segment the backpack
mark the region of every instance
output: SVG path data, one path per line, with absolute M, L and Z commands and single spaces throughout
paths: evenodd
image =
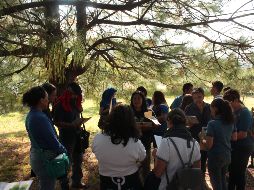
M 167 171 L 166 172 L 167 188 L 165 189 L 170 190 L 200 190 L 201 188 L 201 181 L 202 173 L 200 168 L 193 168 L 191 162 L 192 157 L 193 155 L 195 143 L 195 142 L 194 138 L 193 141 L 192 139 L 193 145 L 188 163 L 184 163 L 181 156 L 179 151 L 173 139 L 169 138 L 169 139 L 172 143 L 177 153 L 182 165 L 182 167 L 176 171 L 171 182 L 169 182 Z

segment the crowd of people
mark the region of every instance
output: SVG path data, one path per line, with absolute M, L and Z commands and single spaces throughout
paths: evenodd
M 100 131 L 92 140 L 91 147 L 98 161 L 100 185 L 100 190 L 143 190 L 156 189 L 163 190 L 170 189 L 169 184 L 173 179 L 176 171 L 182 167 L 182 163 L 190 162 L 192 168 L 200 168 L 202 174 L 200 178 L 200 185 L 198 189 L 209 189 L 205 181 L 206 168 L 208 171 L 213 190 L 244 190 L 246 182 L 245 174 L 249 158 L 254 150 L 254 139 L 249 132 L 253 126 L 253 117 L 251 113 L 241 100 L 240 93 L 236 90 L 228 87 L 224 88 L 223 83 L 219 81 L 212 82 L 211 94 L 214 98 L 210 104 L 204 101 L 205 93 L 202 87 L 195 87 L 190 83 L 183 84 L 182 95 L 176 97 L 169 107 L 162 91 L 155 91 L 151 99 L 147 98 L 147 91 L 142 85 L 132 93 L 129 105 L 118 102 L 116 96 L 117 90 L 113 88 L 106 89 L 102 95 L 99 112 L 100 118 L 98 124 Z M 68 190 L 70 186 L 74 188 L 87 189 L 88 185 L 82 182 L 83 174 L 82 169 L 83 153 L 81 142 L 81 126 L 85 121 L 81 116 L 82 110 L 82 89 L 77 82 L 71 82 L 63 93 L 58 96 L 56 87 L 49 83 L 29 89 L 23 96 L 23 104 L 30 108 L 25 124 L 31 142 L 30 161 L 33 175 L 39 177 L 39 190 L 53 190 L 57 179 L 61 182 L 61 190 Z M 50 161 L 62 153 L 66 153 L 72 165 L 68 173 L 58 178 L 50 177 L 45 167 L 45 159 Z M 161 142 L 156 141 L 155 136 L 162 136 Z M 151 185 L 151 176 L 155 183 Z M 154 167 L 150 168 L 152 162 Z M 55 129 L 56 125 L 59 134 Z

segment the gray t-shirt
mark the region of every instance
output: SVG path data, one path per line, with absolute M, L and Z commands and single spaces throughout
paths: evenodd
M 212 137 L 213 137 L 213 144 L 212 148 L 208 151 L 208 156 L 218 155 L 230 156 L 231 148 L 231 144 L 230 142 L 233 130 L 234 130 L 234 124 L 227 124 L 223 123 L 220 117 L 218 117 L 213 120 L 212 120 L 208 123 L 207 134 L 205 135 Z

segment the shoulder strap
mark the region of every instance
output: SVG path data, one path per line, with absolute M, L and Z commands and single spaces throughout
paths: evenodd
M 195 142 L 194 138 L 192 141 L 193 141 L 193 146 L 191 151 L 190 156 L 188 163 L 189 168 L 191 166 L 191 162 L 194 150 Z
M 177 147 L 177 146 L 173 140 L 173 138 L 172 140 L 169 136 L 169 139 L 172 143 L 174 147 L 181 162 L 183 167 L 185 167 L 185 165 L 183 161 L 179 151 Z M 188 166 L 191 166 L 191 160 L 193 155 L 195 143 L 195 141 L 193 138 L 192 142 L 193 140 L 193 145 L 190 156 L 188 163 Z M 167 170 L 166 168 L 166 175 L 167 185 L 169 185 L 169 180 Z
M 169 139 L 172 143 L 175 149 L 180 160 L 183 167 L 185 166 L 184 162 L 183 161 L 179 151 L 176 144 L 175 143 L 172 138 L 169 137 Z
M 83 130 L 86 131 L 86 128 L 84 122 L 82 125 Z M 81 111 L 80 116 L 83 120 L 83 116 Z
M 181 156 L 177 147 L 174 141 L 172 141 L 174 140 L 169 137 L 169 139 L 172 143 L 175 149 L 180 160 L 183 167 L 185 166 Z M 166 175 L 167 185 L 169 185 L 169 177 L 168 179 L 167 167 L 166 170 Z

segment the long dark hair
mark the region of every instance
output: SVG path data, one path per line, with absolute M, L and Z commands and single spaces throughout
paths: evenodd
M 181 125 L 182 126 L 186 126 L 186 117 L 184 111 L 179 108 L 177 108 L 172 110 L 168 113 L 167 120 L 172 122 L 173 126 L 173 127 Z
M 156 105 L 165 104 L 167 103 L 164 95 L 163 92 L 159 91 L 155 91 L 153 95 L 153 105 L 158 106 Z
M 45 98 L 46 95 L 46 91 L 40 86 L 35 86 L 37 87 L 33 87 L 23 94 L 23 96 L 22 101 L 23 105 L 30 107 L 32 107 L 37 106 L 39 102 L 41 99 Z
M 229 102 L 220 98 L 218 98 L 214 99 L 211 103 L 211 107 L 217 108 L 216 109 L 216 110 L 215 114 L 221 117 L 222 121 L 227 124 L 232 124 L 234 121 L 234 116 L 231 108 Z
M 131 107 L 127 105 L 117 105 L 112 111 L 109 116 L 109 119 L 103 130 L 103 133 L 110 136 L 111 138 L 111 142 L 114 144 L 118 144 L 122 143 L 125 147 L 126 146 L 129 140 L 129 138 L 134 138 L 135 141 L 137 141 L 139 137 L 139 131 L 138 131 L 134 117 L 134 114 Z
M 56 87 L 52 84 L 47 82 L 41 85 L 48 94 L 49 96 L 53 93 L 52 92 L 56 90 Z
M 133 103 L 133 99 L 135 95 L 139 95 L 142 99 L 141 113 L 142 112 L 146 112 L 147 110 L 147 106 L 145 97 L 141 91 L 137 91 L 133 92 L 133 93 L 131 97 L 131 104 L 130 104 L 133 110 L 136 111 L 134 106 Z

